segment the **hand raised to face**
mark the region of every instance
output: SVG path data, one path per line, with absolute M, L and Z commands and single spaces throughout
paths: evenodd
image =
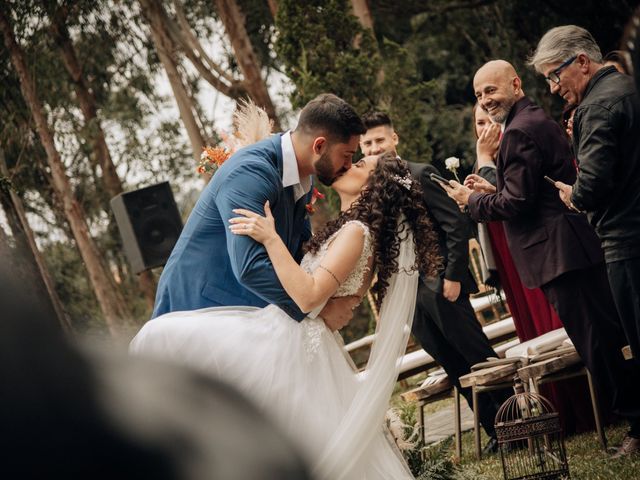
M 478 166 L 479 168 L 484 166 L 493 165 L 500 143 L 501 125 L 493 123 L 484 128 L 477 141 L 476 147 L 476 151 L 478 159 Z

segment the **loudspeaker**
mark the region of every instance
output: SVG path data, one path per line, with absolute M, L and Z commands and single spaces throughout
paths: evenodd
M 125 252 L 134 272 L 138 273 L 165 264 L 182 230 L 182 221 L 168 181 L 133 191 L 122 193 L 111 199 L 111 204 L 122 238 Z

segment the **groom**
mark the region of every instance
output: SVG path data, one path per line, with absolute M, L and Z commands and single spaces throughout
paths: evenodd
M 269 304 L 275 304 L 297 321 L 304 319 L 307 312 L 302 312 L 286 293 L 278 279 L 264 247 L 247 236 L 230 234 L 228 227 L 234 209 L 243 208 L 262 213 L 267 199 L 270 203 L 278 233 L 296 260 L 301 260 L 301 245 L 312 235 L 305 207 L 310 200 L 311 175 L 315 173 L 320 181 L 327 185 L 351 167 L 352 158 L 358 147 L 359 137 L 365 130 L 361 120 L 350 105 L 333 94 L 321 94 L 303 107 L 296 130 L 272 136 L 238 151 L 223 164 L 200 196 L 161 275 L 152 318 L 168 312 L 216 306 L 244 306 L 263 307 Z M 350 297 L 330 300 L 320 314 L 331 330 L 340 328 L 350 321 L 356 300 Z

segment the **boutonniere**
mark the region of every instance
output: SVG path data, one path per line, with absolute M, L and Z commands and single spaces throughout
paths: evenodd
M 305 207 L 309 215 L 313 215 L 314 214 L 316 210 L 314 206 L 314 205 L 319 198 L 321 200 L 325 198 L 325 195 L 319 191 L 316 187 L 313 187 L 312 195 L 311 199 L 309 203 L 307 203 Z
M 445 161 L 445 166 L 447 170 L 451 171 L 454 175 L 458 183 L 462 183 L 459 178 L 457 174 L 457 170 L 460 166 L 460 159 L 456 157 L 448 157 Z

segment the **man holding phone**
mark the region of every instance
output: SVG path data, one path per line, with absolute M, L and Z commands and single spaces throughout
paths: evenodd
M 640 141 L 640 99 L 632 77 L 620 73 L 613 67 L 605 65 L 598 45 L 587 30 L 572 24 L 552 29 L 542 37 L 529 63 L 548 80 L 550 92 L 576 105 L 573 128 L 573 142 L 579 169 L 576 182 L 556 182 L 560 197 L 568 207 L 585 211 L 601 240 L 605 255 L 607 273 L 618 312 L 636 363 L 640 366 L 640 306 L 638 302 L 640 295 Z M 640 452 L 640 420 L 638 426 L 625 440 L 619 454 Z
M 497 356 L 476 318 L 468 296 L 478 291 L 476 283 L 469 269 L 468 241 L 470 236 L 469 220 L 436 182 L 447 182 L 432 165 L 408 162 L 414 178 L 421 183 L 424 194 L 424 202 L 438 236 L 440 253 L 446 267 L 439 278 L 421 278 L 418 289 L 416 307 L 412 331 L 424 349 L 443 367 L 451 381 L 459 388 L 471 408 L 473 403 L 470 388 L 461 389 L 458 378 L 470 372 L 472 365 Z M 390 151 L 397 154 L 396 149 L 399 139 L 387 114 L 380 112 L 373 112 L 361 117 L 367 130 L 361 137 L 360 145 L 364 155 L 376 155 Z M 479 419 L 490 439 L 484 449 L 485 453 L 496 452 L 497 446 L 494 425 L 495 416 L 499 407 L 511 394 L 506 391 L 496 391 L 479 397 Z

